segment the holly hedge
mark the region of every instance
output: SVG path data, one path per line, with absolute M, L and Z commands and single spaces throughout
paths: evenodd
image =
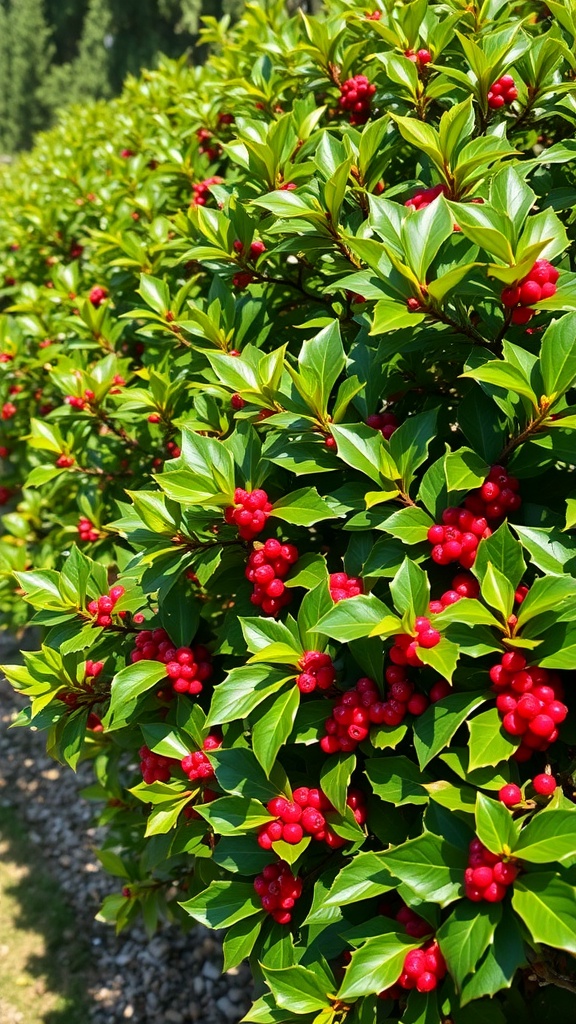
M 120 884 L 101 912 L 120 929 L 142 914 L 151 932 L 162 918 L 223 929 L 226 969 L 250 956 L 257 996 L 246 1022 L 456 1024 L 569 1021 L 576 983 L 576 857 L 574 671 L 576 667 L 576 413 L 576 276 L 573 272 L 576 198 L 576 9 L 573 2 L 332 0 L 318 16 L 287 15 L 280 0 L 250 5 L 236 26 L 206 18 L 202 39 L 212 54 L 201 68 L 171 62 L 128 82 L 120 100 L 74 109 L 1 177 L 0 455 L 3 468 L 0 607 L 8 629 L 35 624 L 44 643 L 5 675 L 31 702 L 15 724 L 46 730 L 49 752 L 72 767 L 89 758 L 107 837 L 99 857 Z

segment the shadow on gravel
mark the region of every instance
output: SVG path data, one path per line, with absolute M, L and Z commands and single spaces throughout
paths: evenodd
M 41 857 L 28 840 L 16 814 L 11 808 L 0 807 L 0 1021 L 4 1024 L 85 1024 L 88 1016 L 85 973 L 89 964 L 89 948 L 66 900 L 65 894 L 43 866 Z

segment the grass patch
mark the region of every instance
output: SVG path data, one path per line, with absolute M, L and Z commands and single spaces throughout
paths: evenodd
M 85 973 L 89 962 L 89 947 L 81 937 L 83 923 L 76 921 L 63 892 L 43 865 L 38 851 L 30 844 L 16 814 L 10 809 L 0 808 L 0 1021 L 4 1024 L 86 1024 L 87 1012 Z

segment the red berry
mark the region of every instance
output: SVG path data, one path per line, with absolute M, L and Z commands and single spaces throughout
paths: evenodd
M 509 807 L 519 804 L 522 800 L 522 794 L 520 788 L 514 784 L 508 784 L 500 788 L 498 793 L 498 797 L 500 801 Z
M 532 784 L 534 789 L 537 794 L 545 796 L 549 796 L 553 794 L 557 787 L 557 783 L 554 777 L 550 775 L 542 773 L 534 777 Z

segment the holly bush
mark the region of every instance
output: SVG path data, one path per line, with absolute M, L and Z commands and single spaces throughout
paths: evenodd
M 72 768 L 89 758 L 107 837 L 99 857 L 120 884 L 101 912 L 120 929 L 142 914 L 149 931 L 163 918 L 223 929 L 226 969 L 249 955 L 257 989 L 250 1022 L 464 1024 L 569 1020 L 576 981 L 576 846 L 572 675 L 576 665 L 576 490 L 571 481 L 575 463 L 576 277 L 573 271 L 576 197 L 576 17 L 571 0 L 534 3 L 332 0 L 318 16 L 290 15 L 277 1 L 249 5 L 237 26 L 206 19 L 203 40 L 212 53 L 203 67 L 168 62 L 128 84 L 119 101 L 73 109 L 1 178 L 2 268 L 0 435 L 5 513 L 0 551 L 2 613 L 12 630 L 30 621 L 43 633 L 43 646 L 5 674 L 31 702 L 15 724 L 46 730 L 49 751 Z

